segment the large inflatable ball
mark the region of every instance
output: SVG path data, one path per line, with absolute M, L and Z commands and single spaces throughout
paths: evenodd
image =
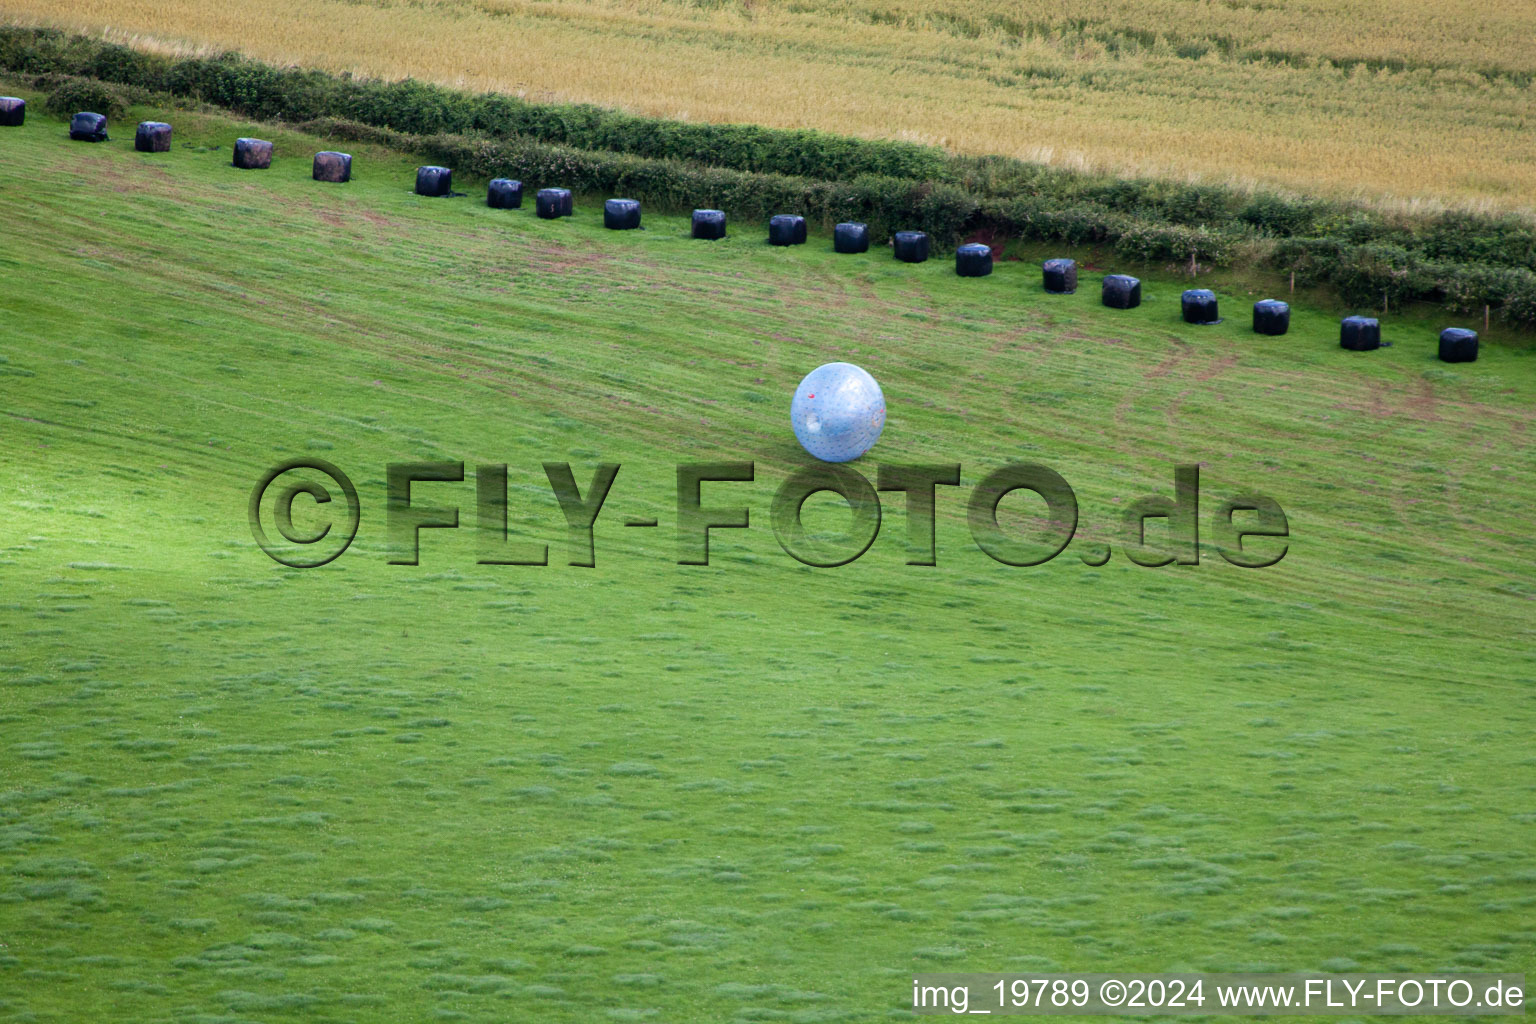
M 860 367 L 844 362 L 823 364 L 806 375 L 797 388 L 791 406 L 791 422 L 796 437 L 807 452 L 821 461 L 840 463 L 856 459 L 873 447 L 882 432 L 886 413 L 883 393 L 874 378 Z

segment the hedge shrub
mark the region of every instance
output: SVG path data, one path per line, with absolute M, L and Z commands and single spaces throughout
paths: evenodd
M 78 112 L 87 111 L 102 114 L 110 120 L 121 119 L 133 100 L 121 89 L 97 80 L 72 76 L 40 76 L 33 82 L 40 88 L 49 89 L 43 106 L 48 112 L 61 117 L 69 117 Z
M 1180 225 L 1136 225 L 1126 230 L 1114 244 L 1117 255 L 1144 263 L 1161 262 L 1188 262 L 1193 260 L 1199 263 L 1222 264 L 1227 262 L 1229 251 L 1229 241 L 1226 237 L 1202 227 L 1188 227 Z
M 1270 259 L 1275 268 L 1295 272 L 1299 284 L 1331 284 L 1346 301 L 1363 308 L 1391 308 L 1412 300 L 1438 301 L 1454 312 L 1473 315 L 1488 306 L 1504 324 L 1530 329 L 1536 326 L 1536 274 L 1528 269 L 1429 259 L 1399 246 L 1375 244 L 1352 246 L 1335 239 L 1288 239 L 1276 245 Z

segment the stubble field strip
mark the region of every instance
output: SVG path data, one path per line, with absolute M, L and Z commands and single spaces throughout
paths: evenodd
M 4 0 L 0 14 L 15 20 L 116 35 L 155 49 L 236 49 L 264 59 L 391 78 L 408 77 L 548 99 L 587 101 L 660 116 L 820 128 L 844 134 L 908 138 L 971 153 L 992 153 L 1140 175 L 1266 184 L 1406 205 L 1449 203 L 1529 212 L 1536 189 L 1536 143 L 1529 129 L 1535 64 L 1525 44 L 1536 28 L 1530 6 L 1509 0 L 1484 0 L 1450 15 L 1428 2 L 1314 3 L 1251 7 L 1218 2 L 1052 5 L 856 2 L 829 6 L 791 3 L 715 4 L 620 0 L 590 4 L 504 2 L 376 2 L 262 0 L 227 8 L 180 0 L 151 4 L 128 0 Z
M 1002 264 L 990 279 L 827 252 L 826 240 L 775 252 L 747 225 L 719 244 L 689 241 L 684 218 L 647 215 L 645 232 L 606 233 L 590 200 L 568 221 L 409 196 L 409 159 L 356 146 L 357 179 L 342 187 L 309 182 L 308 156 L 325 140 L 209 115 L 144 109 L 176 124 L 177 146 L 160 156 L 64 142 L 62 123 L 40 116 L 4 136 L 0 215 L 13 228 L 4 254 L 0 570 L 0 743 L 9 757 L 0 790 L 0 1014 L 73 1021 L 110 1002 L 116 1018 L 501 1019 L 880 1019 L 901 1006 L 913 968 L 1519 967 L 1532 938 L 1531 688 L 1529 415 L 1535 390 L 1520 352 L 1491 345 L 1471 367 L 1434 363 L 1432 328 L 1405 322 L 1394 348 L 1360 357 L 1338 351 L 1334 316 L 1299 304 L 1289 338 L 1255 339 L 1240 318 L 1201 330 L 1178 323 L 1178 282 L 1147 273 L 1147 303 L 1129 314 L 1098 308 L 1093 274 L 1074 297 L 1045 297 L 1033 264 Z M 813 572 L 780 552 L 767 525 L 767 497 L 799 458 L 787 428 L 787 397 L 804 370 L 835 357 L 865 364 L 884 385 L 892 417 L 872 461 L 962 461 L 967 488 L 989 467 L 1020 458 L 1057 466 L 1079 492 L 1085 525 L 1118 545 L 1111 517 L 1135 496 L 1169 490 L 1174 461 L 1202 461 L 1207 504 L 1238 487 L 1274 493 L 1292 514 L 1292 551 L 1275 570 L 1240 572 L 1210 554 L 1196 570 L 1090 569 L 1068 554 L 1040 570 L 1007 570 L 973 550 L 958 497 L 941 491 L 938 568 L 906 567 L 899 502 L 870 553 L 842 571 Z M 470 531 L 427 533 L 419 568 L 385 565 L 383 465 L 418 458 L 510 463 L 514 528 L 550 542 L 549 568 L 478 567 Z M 321 455 L 354 475 L 364 498 L 363 530 L 354 549 L 323 571 L 284 571 L 254 548 L 243 512 L 258 473 L 290 454 Z M 716 534 L 712 567 L 677 567 L 671 532 L 675 461 L 754 458 L 760 481 L 709 492 L 752 507 L 752 530 Z M 597 533 L 598 568 L 572 570 L 540 461 L 623 463 Z M 228 140 L 254 132 L 279 144 L 270 173 L 229 169 Z M 468 485 L 428 485 L 425 497 L 472 507 Z M 613 526 L 625 514 L 659 515 L 656 532 Z

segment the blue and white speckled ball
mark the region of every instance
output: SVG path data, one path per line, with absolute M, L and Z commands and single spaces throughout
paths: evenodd
M 844 362 L 823 364 L 809 373 L 799 384 L 791 404 L 791 422 L 796 437 L 808 453 L 822 461 L 840 463 L 855 460 L 873 447 L 883 430 L 886 410 L 882 391 L 872 376 L 860 367 Z

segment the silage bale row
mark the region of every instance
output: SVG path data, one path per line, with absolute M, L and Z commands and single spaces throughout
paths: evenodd
M 663 210 L 684 213 L 701 205 L 726 210 L 737 219 L 764 222 L 776 214 L 796 211 L 827 232 L 843 220 L 868 223 L 871 240 L 884 244 L 899 230 L 922 230 L 945 249 L 977 230 L 1028 241 L 1113 246 L 1118 257 L 1142 264 L 1195 262 L 1203 266 L 1230 266 L 1235 246 L 1249 236 L 1200 227 L 1145 223 L 1132 216 L 1087 206 L 1058 209 L 1039 196 L 986 203 L 952 186 L 867 176 L 843 183 L 765 174 L 550 145 L 526 139 L 503 140 L 452 135 L 416 136 L 335 119 L 323 119 L 301 126 L 318 134 L 339 136 L 421 153 L 476 175 L 568 184 L 579 192 L 631 195 Z M 1300 284 L 1331 283 L 1350 304 L 1397 305 L 1416 299 L 1443 302 L 1454 312 L 1476 313 L 1488 304 L 1511 326 L 1536 327 L 1536 275 L 1529 270 L 1426 260 L 1405 249 L 1381 246 L 1348 246 L 1335 239 L 1287 239 L 1272 243 L 1268 265 L 1283 272 L 1295 272 Z
M 921 230 L 950 245 L 971 227 L 978 206 L 975 200 L 957 188 L 898 179 L 864 176 L 848 181 L 831 181 L 746 172 L 622 154 L 580 150 L 524 140 L 501 140 L 449 135 L 413 137 L 394 134 L 387 140 L 475 176 L 517 178 L 527 182 L 560 183 L 582 193 L 633 196 L 661 209 L 684 212 L 701 206 L 725 210 L 738 219 L 766 221 L 778 213 L 795 212 L 828 230 L 839 221 L 858 220 L 868 224 L 872 236 L 882 241 L 898 230 Z M 336 134 L 350 134 L 346 125 L 330 122 L 317 126 Z M 375 130 L 358 133 L 384 141 Z

